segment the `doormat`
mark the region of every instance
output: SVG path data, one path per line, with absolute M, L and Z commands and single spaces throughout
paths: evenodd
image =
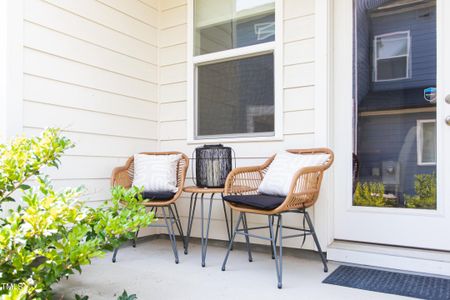
M 412 297 L 421 299 L 450 300 L 450 279 L 402 273 L 358 267 L 348 266 L 339 266 L 336 270 L 325 279 L 323 283 L 383 293 Z

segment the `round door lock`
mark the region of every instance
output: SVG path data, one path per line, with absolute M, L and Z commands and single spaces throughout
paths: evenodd
M 450 94 L 448 94 L 445 98 L 446 103 L 449 104 L 450 104 Z

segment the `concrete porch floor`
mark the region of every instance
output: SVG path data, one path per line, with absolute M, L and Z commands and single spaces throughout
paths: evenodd
M 259 299 L 366 299 L 407 299 L 402 297 L 330 285 L 321 283 L 324 278 L 338 267 L 337 263 L 329 262 L 330 273 L 324 273 L 318 255 L 310 251 L 298 251 L 284 255 L 283 289 L 279 290 L 276 286 L 275 264 L 268 253 L 264 253 L 255 249 L 252 263 L 248 262 L 246 252 L 239 247 L 231 252 L 225 273 L 221 271 L 221 264 L 226 252 L 224 247 L 211 243 L 208 248 L 206 267 L 202 268 L 200 264 L 200 245 L 195 241 L 190 243 L 188 255 L 184 255 L 181 242 L 178 242 L 180 264 L 175 264 L 169 241 L 165 239 L 146 239 L 138 241 L 136 249 L 128 245 L 120 249 L 116 264 L 111 263 L 111 253 L 85 267 L 81 275 L 75 275 L 57 285 L 54 291 L 59 295 L 64 295 L 64 299 L 74 299 L 74 294 L 88 295 L 90 300 L 115 299 L 124 289 L 130 294 L 137 294 L 138 300 L 159 299 Z

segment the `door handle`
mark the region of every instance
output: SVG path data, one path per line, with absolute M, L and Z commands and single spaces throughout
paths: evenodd
M 448 94 L 445 98 L 446 103 L 449 104 L 450 104 L 450 94 Z
M 446 123 L 449 127 L 450 125 L 450 116 L 447 116 L 445 120 Z

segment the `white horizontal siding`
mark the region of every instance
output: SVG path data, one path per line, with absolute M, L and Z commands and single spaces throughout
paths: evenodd
M 305 39 L 314 38 L 314 17 L 312 14 L 307 16 L 294 17 L 290 19 L 284 21 L 284 42 L 291 42 Z
M 68 82 L 79 85 L 98 89 L 122 95 L 155 102 L 157 99 L 157 84 L 140 80 L 112 72 L 63 57 L 57 56 L 29 48 L 24 48 L 24 71 L 25 73 L 65 82 Z
M 138 19 L 123 12 L 106 5 L 100 1 L 86 0 L 79 0 L 75 1 L 71 0 L 43 0 L 54 6 L 72 13 L 76 15 L 100 25 L 114 30 L 128 36 L 141 41 L 150 45 L 157 46 L 157 23 L 151 26 L 138 20 Z
M 91 44 L 58 32 L 48 28 L 25 21 L 24 28 L 24 35 L 26 38 L 23 43 L 27 48 L 38 49 L 43 52 L 75 61 L 101 69 L 144 81 L 155 83 L 157 82 L 157 66 L 155 65 L 143 62 L 96 45 Z M 54 43 L 55 39 L 60 42 Z
M 187 20 L 187 7 L 186 2 L 182 4 L 174 7 L 168 7 L 164 10 L 162 10 L 161 15 L 160 27 L 161 29 L 165 29 L 180 25 L 185 24 Z
M 24 99 L 31 101 L 44 103 L 96 112 L 139 119 L 157 121 L 157 103 L 147 101 L 120 95 L 100 90 L 93 88 L 85 87 L 74 84 L 45 78 L 28 74 L 24 74 Z
M 179 44 L 185 44 L 187 41 L 187 28 L 186 24 L 179 24 L 181 25 L 176 25 L 172 27 L 167 28 L 160 31 L 160 47 L 166 47 Z
M 97 0 L 105 5 L 110 7 L 116 10 L 121 13 L 126 15 L 132 18 L 140 21 L 156 29 L 158 29 L 157 23 L 154 21 L 159 19 L 158 18 L 159 11 L 156 2 L 156 6 L 153 6 L 141 1 L 137 0 L 129 0 L 125 1 L 121 0 Z
M 25 0 L 24 15 L 24 19 L 26 20 L 79 39 L 92 44 L 112 50 L 125 55 L 145 61 L 149 63 L 157 64 L 157 46 L 143 42 L 92 20 L 82 17 L 73 12 L 62 9 L 41 0 Z
M 76 146 L 63 156 L 60 169 L 48 169 L 56 187 L 85 186 L 87 190 L 84 200 L 98 202 L 110 198 L 110 179 L 112 168 L 123 164 L 130 155 L 137 152 L 156 151 L 158 147 L 158 44 L 159 9 L 158 1 L 120 0 L 24 0 L 23 44 L 24 48 L 23 107 L 23 127 L 26 135 L 36 135 L 48 126 L 62 127 L 63 134 L 73 140 Z
M 24 126 L 36 128 L 44 128 L 49 126 L 61 128 L 78 132 L 87 133 L 91 132 L 98 134 L 125 137 L 131 137 L 150 140 L 154 140 L 157 133 L 157 122 L 148 120 L 135 119 L 124 116 L 111 115 L 106 113 L 101 113 L 60 106 L 58 105 L 35 102 L 24 100 Z
M 185 61 L 180 63 L 172 64 L 160 67 L 160 83 L 163 84 L 176 83 L 185 82 L 186 80 L 186 65 Z
M 69 129 L 63 129 L 62 134 L 68 137 L 75 143 L 75 147 L 67 151 L 67 155 L 72 155 L 96 157 L 114 157 L 123 158 L 129 156 L 130 154 L 154 150 L 157 148 L 157 141 L 130 137 L 124 137 L 98 134 L 90 132 L 86 133 L 72 131 Z M 28 136 L 39 134 L 42 129 L 30 127 L 25 127 L 24 131 Z
M 187 86 L 186 81 L 181 81 L 183 82 L 174 83 L 170 83 L 164 84 L 160 86 L 160 97 L 159 99 L 161 103 L 184 101 L 187 99 Z

